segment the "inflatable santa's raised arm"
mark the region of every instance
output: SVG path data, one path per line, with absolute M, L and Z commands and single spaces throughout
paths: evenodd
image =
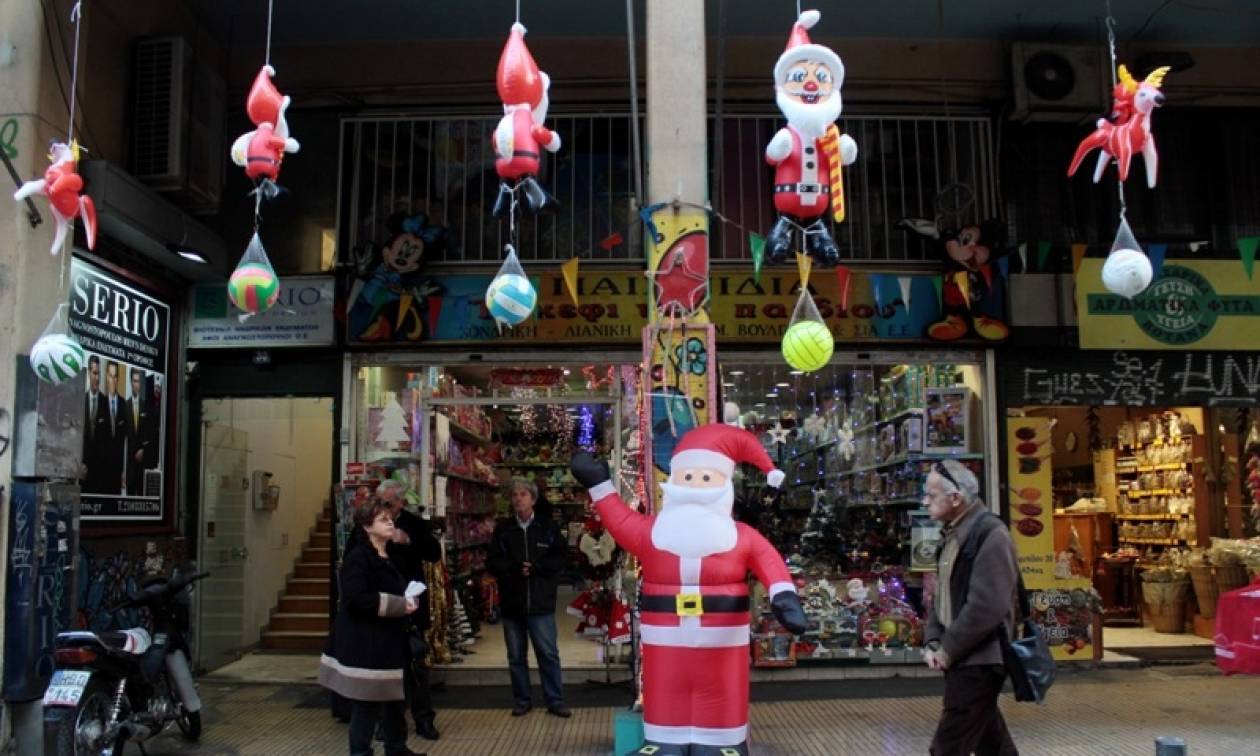
M 769 484 L 776 487 L 784 480 L 752 432 L 722 424 L 699 427 L 684 435 L 674 450 L 669 481 L 662 484 L 663 506 L 658 514 L 643 515 L 627 507 L 612 484 L 606 462 L 581 452 L 570 461 L 574 478 L 587 487 L 604 524 L 620 546 L 638 558 L 642 566 L 641 620 L 642 624 L 645 747 L 639 754 L 695 753 L 697 745 L 717 753 L 747 754 L 750 621 L 747 575 L 750 570 L 768 588 L 775 617 L 794 634 L 805 630 L 805 616 L 782 556 L 758 531 L 731 518 L 734 495 L 732 476 L 736 463 L 750 462 L 766 473 Z

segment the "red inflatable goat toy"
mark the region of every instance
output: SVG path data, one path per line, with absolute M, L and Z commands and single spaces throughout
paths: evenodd
M 84 224 L 88 247 L 94 250 L 97 228 L 95 207 L 91 198 L 81 194 L 85 183 L 77 171 L 80 149 L 76 140 L 69 143 L 53 142 L 48 156 L 51 164 L 42 178 L 25 182 L 14 194 L 14 199 L 19 202 L 36 193 L 46 196 L 56 223 L 55 233 L 50 252 L 56 256 L 64 244 L 72 220 L 79 216 Z
M 526 28 L 518 22 L 513 24 L 509 38 L 501 54 L 496 75 L 496 86 L 505 113 L 492 135 L 496 171 L 501 179 L 500 190 L 492 211 L 493 217 L 501 217 L 511 210 L 513 192 L 519 187 L 523 192 L 525 205 L 532 214 L 554 208 L 558 203 L 537 181 L 541 157 L 540 148 L 555 153 L 560 149 L 561 139 L 557 133 L 543 126 L 549 105 L 548 95 L 550 80 L 546 73 L 540 71 L 524 40 Z
M 276 184 L 285 153 L 296 153 L 300 148 L 298 141 L 290 136 L 285 113 L 291 102 L 290 97 L 281 95 L 271 80 L 276 71 L 269 64 L 260 69 L 247 98 L 246 108 L 248 116 L 256 128 L 240 136 L 233 144 L 230 151 L 233 162 L 245 169 L 245 173 L 266 197 L 274 196 L 277 190 Z
M 1154 70 L 1139 84 L 1124 65 L 1118 67 L 1118 81 L 1113 91 L 1113 109 L 1109 119 L 1104 118 L 1097 120 L 1096 129 L 1079 144 L 1068 170 L 1068 176 L 1073 176 L 1088 153 L 1097 148 L 1100 152 L 1093 177 L 1095 184 L 1099 181 L 1109 162 L 1114 158 L 1121 183 L 1127 179 L 1131 160 L 1134 154 L 1142 154 L 1149 188 L 1156 186 L 1158 159 L 1155 142 L 1151 129 L 1151 117 L 1154 110 L 1163 105 L 1165 98 L 1159 88 L 1170 67 L 1161 67 Z

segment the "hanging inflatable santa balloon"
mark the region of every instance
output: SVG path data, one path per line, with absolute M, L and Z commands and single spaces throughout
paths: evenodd
M 260 69 L 247 97 L 246 112 L 256 129 L 242 135 L 233 143 L 230 152 L 233 162 L 244 168 L 247 176 L 265 197 L 273 197 L 278 191 L 276 184 L 285 153 L 296 153 L 300 147 L 298 141 L 290 136 L 285 113 L 291 102 L 290 97 L 282 95 L 271 80 L 276 71 L 269 64 Z
M 496 85 L 505 113 L 495 130 L 492 139 L 496 157 L 495 168 L 501 180 L 500 191 L 493 209 L 493 216 L 500 217 L 511 211 L 513 192 L 519 190 L 522 195 L 519 199 L 531 213 L 552 209 L 559 203 L 537 182 L 542 148 L 555 154 L 561 147 L 560 135 L 544 126 L 548 107 L 549 76 L 539 70 L 524 40 L 526 29 L 520 22 L 514 23 L 500 58 L 496 76 Z
M 811 42 L 807 33 L 820 19 L 819 11 L 809 10 L 801 13 L 790 34 L 787 46 L 773 68 L 777 102 L 789 125 L 776 133 L 766 148 L 766 162 L 775 166 L 774 201 L 779 217 L 766 240 L 764 255 L 772 262 L 782 262 L 792 254 L 794 231 L 803 231 L 805 250 L 821 265 L 835 265 L 841 256 L 826 222 L 828 211 L 837 223 L 845 218 L 845 209 L 841 165 L 851 165 L 857 158 L 857 145 L 851 137 L 840 134 L 835 122 L 842 110 L 840 91 L 844 75 L 844 65 L 836 53 L 828 48 Z
M 732 476 L 737 463 L 748 462 L 765 472 L 770 486 L 780 486 L 785 474 L 775 468 L 754 434 L 721 423 L 696 428 L 680 438 L 670 462 L 670 480 L 662 484 L 663 508 L 657 515 L 643 515 L 627 507 L 613 486 L 606 463 L 582 452 L 571 459 L 572 475 L 587 488 L 605 526 L 620 546 L 638 558 L 642 566 L 642 591 L 640 596 L 644 714 L 645 754 L 710 753 L 747 754 L 750 621 L 747 573 L 751 570 L 768 589 L 774 615 L 790 632 L 805 632 L 805 616 L 782 556 L 760 533 L 731 517 L 734 495 Z

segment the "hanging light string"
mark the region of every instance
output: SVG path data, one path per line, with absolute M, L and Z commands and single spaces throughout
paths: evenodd
M 72 8 L 70 16 L 70 20 L 74 25 L 75 30 L 70 89 L 69 96 L 69 122 L 67 130 L 67 140 L 68 144 L 73 144 L 76 102 L 78 62 L 80 33 L 82 14 L 82 0 L 78 0 Z
M 1105 24 L 1107 32 L 1110 63 L 1110 74 L 1113 92 L 1117 82 L 1117 62 L 1115 29 L 1116 21 L 1112 15 L 1110 0 L 1106 0 L 1106 13 Z M 1123 181 L 1117 180 L 1117 186 L 1121 220 L 1125 219 L 1126 213 L 1126 202 Z

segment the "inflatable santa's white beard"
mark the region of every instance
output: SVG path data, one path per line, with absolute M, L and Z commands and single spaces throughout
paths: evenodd
M 839 90 L 834 89 L 826 99 L 816 104 L 805 104 L 790 95 L 781 87 L 776 87 L 776 103 L 790 125 L 807 137 L 821 138 L 825 135 L 827 128 L 837 120 L 842 111 L 842 102 Z
M 689 558 L 698 558 L 727 551 L 736 545 L 738 534 L 731 514 L 734 500 L 733 484 L 729 481 L 724 486 L 715 488 L 696 488 L 662 482 L 663 508 L 656 518 L 652 531 L 652 542 L 658 549 Z

